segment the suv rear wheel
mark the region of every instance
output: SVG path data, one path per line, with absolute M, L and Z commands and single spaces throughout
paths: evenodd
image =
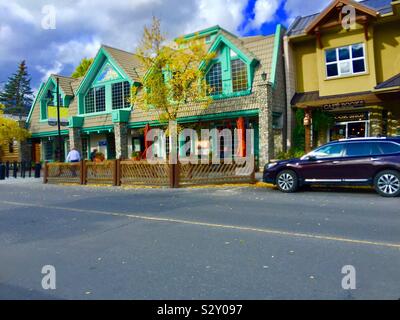
M 400 195 L 400 173 L 396 171 L 388 170 L 380 172 L 375 178 L 374 183 L 375 190 L 381 195 L 385 197 L 396 197 Z
M 278 174 L 276 180 L 276 184 L 280 191 L 287 193 L 292 193 L 298 190 L 298 178 L 296 173 L 290 170 L 284 170 Z

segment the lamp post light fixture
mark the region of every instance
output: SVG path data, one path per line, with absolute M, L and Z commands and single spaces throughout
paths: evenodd
M 62 162 L 61 151 L 62 142 L 61 131 L 60 113 L 59 84 L 59 79 L 57 76 L 56 81 L 56 92 L 52 91 L 49 89 L 47 93 L 47 99 L 49 100 L 53 99 L 53 93 L 57 94 L 56 95 L 56 99 L 57 117 L 57 124 L 58 134 L 56 154 L 56 159 L 60 162 Z
M 266 81 L 267 79 L 268 74 L 265 72 L 264 71 L 261 75 L 263 81 Z

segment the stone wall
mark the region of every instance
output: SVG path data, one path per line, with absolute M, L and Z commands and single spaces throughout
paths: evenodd
M 128 132 L 127 123 L 117 123 L 115 124 L 114 125 L 115 143 L 116 151 L 116 158 L 119 159 L 128 159 Z

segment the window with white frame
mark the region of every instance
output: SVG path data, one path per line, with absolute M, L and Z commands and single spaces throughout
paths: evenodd
M 207 74 L 206 78 L 207 82 L 211 89 L 211 95 L 217 95 L 222 94 L 223 90 L 222 83 L 222 72 L 221 63 L 220 62 L 213 64 L 213 65 Z
M 87 93 L 85 97 L 85 113 L 91 113 L 104 112 L 106 109 L 105 92 L 105 88 L 106 87 L 102 86 L 100 87 L 90 88 Z
M 118 83 L 112 84 L 112 109 L 116 110 L 117 109 L 127 108 L 130 107 L 130 86 L 129 82 L 120 82 Z
M 344 76 L 351 75 L 361 74 L 366 72 L 366 65 L 365 48 L 364 44 L 356 44 L 348 46 L 325 50 L 325 54 L 326 70 L 327 78 L 331 78 Z

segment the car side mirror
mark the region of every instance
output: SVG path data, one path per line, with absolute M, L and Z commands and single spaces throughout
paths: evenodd
M 307 157 L 307 160 L 310 161 L 316 161 L 317 159 L 317 157 L 312 155 L 311 155 Z

